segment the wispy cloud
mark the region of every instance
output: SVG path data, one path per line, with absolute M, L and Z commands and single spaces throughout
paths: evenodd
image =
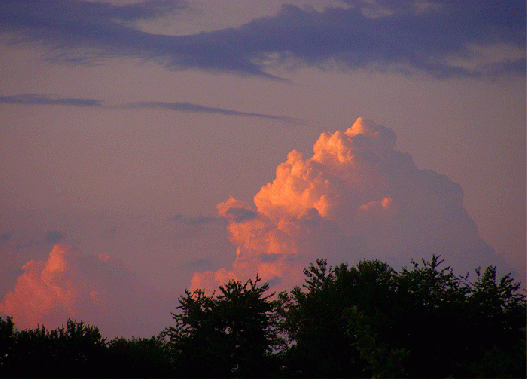
M 91 107 L 99 107 L 103 106 L 102 101 L 93 99 L 76 98 L 62 97 L 54 95 L 42 94 L 18 94 L 20 95 L 6 96 L 0 96 L 0 103 L 8 104 L 29 105 L 59 105 L 68 106 Z
M 38 105 L 55 105 L 85 107 L 92 107 L 129 109 L 140 108 L 148 108 L 181 112 L 218 114 L 228 116 L 254 117 L 291 123 L 303 123 L 303 120 L 285 116 L 277 116 L 251 112 L 243 112 L 224 108 L 210 107 L 192 103 L 184 102 L 140 102 L 128 103 L 118 106 L 106 106 L 102 100 L 78 98 L 71 98 L 48 94 L 19 94 L 10 96 L 0 96 L 0 104 L 11 104 L 31 106 Z
M 210 223 L 215 221 L 219 218 L 215 217 L 203 216 L 187 216 L 179 213 L 169 218 L 168 221 L 175 222 L 179 222 L 188 225 L 201 225 Z
M 161 0 L 125 5 L 76 0 L 51 0 L 39 2 L 28 0 L 3 0 L 0 12 L 0 32 L 15 34 L 19 41 L 33 41 L 47 45 L 57 58 L 81 62 L 90 59 L 115 55 L 157 60 L 170 69 L 196 68 L 206 70 L 273 77 L 265 71 L 269 64 L 298 63 L 316 66 L 331 63 L 350 68 L 417 70 L 436 76 L 494 75 L 504 73 L 525 74 L 525 55 L 507 57 L 498 62 L 483 62 L 475 68 L 452 64 L 453 59 L 474 58 L 473 46 L 489 47 L 498 45 L 513 46 L 525 53 L 525 2 L 494 0 L 483 1 L 385 1 L 346 0 L 349 6 L 337 8 L 329 7 L 320 11 L 285 4 L 276 16 L 256 19 L 238 28 L 231 28 L 185 36 L 172 36 L 147 33 L 134 27 L 134 21 L 159 17 L 175 11 L 183 12 L 189 6 L 181 1 Z
M 185 102 L 138 102 L 125 105 L 125 107 L 136 108 L 157 108 L 180 112 L 203 113 L 219 114 L 229 116 L 255 117 L 275 120 L 285 122 L 302 123 L 302 120 L 290 117 L 282 116 L 277 116 L 257 113 L 249 112 L 242 112 L 223 108 L 211 107 Z

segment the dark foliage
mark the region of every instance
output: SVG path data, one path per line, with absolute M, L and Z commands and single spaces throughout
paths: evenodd
M 283 313 L 284 327 L 290 339 L 291 346 L 287 353 L 286 366 L 286 374 L 292 376 L 361 377 L 371 374 L 365 356 L 365 336 L 357 336 L 352 324 L 358 322 L 358 318 L 351 318 L 351 313 L 368 315 L 367 325 L 387 327 L 382 319 L 385 310 L 390 308 L 390 303 L 396 301 L 392 298 L 395 273 L 388 265 L 379 261 L 369 261 L 361 262 L 355 267 L 349 268 L 344 264 L 333 269 L 323 260 L 317 260 L 316 265 L 312 265 L 304 271 L 307 278 L 304 292 L 298 287 L 293 290 L 284 303 Z M 359 339 L 364 346 L 358 346 Z M 364 316 L 361 324 L 365 322 Z
M 277 373 L 278 363 L 273 351 L 279 342 L 275 320 L 276 301 L 270 300 L 270 295 L 264 295 L 268 288 L 267 284 L 258 287 L 259 280 L 258 276 L 255 281 L 250 280 L 244 284 L 238 281 L 231 281 L 219 288 L 220 293 L 207 296 L 200 289 L 192 293 L 187 291 L 185 296 L 180 298 L 179 313 L 172 314 L 177 325 L 166 330 L 164 334 L 169 337 L 178 376 L 246 376 L 271 376 Z
M 299 377 L 525 377 L 526 357 L 526 299 L 518 284 L 508 275 L 498 280 L 495 266 L 477 270 L 474 281 L 454 275 L 450 267 L 443 267 L 440 258 L 435 256 L 429 261 L 413 262 L 411 267 L 397 272 L 385 263 L 377 260 L 363 261 L 352 267 L 342 264 L 336 267 L 329 266 L 325 260 L 318 260 L 305 270 L 306 282 L 303 288 L 296 287 L 290 293 L 267 294 L 268 284 L 259 284 L 260 278 L 246 282 L 231 281 L 220 287 L 218 292 L 208 297 L 203 291 L 187 292 L 180 299 L 174 318 L 175 324 L 156 337 L 104 340 L 96 327 L 69 320 L 65 327 L 48 331 L 44 326 L 31 330 L 17 330 L 11 319 L 0 319 L 0 377 L 101 377 L 269 377 L 276 376 Z
M 53 330 L 47 330 L 44 326 L 31 330 L 16 331 L 9 317 L 6 322 L 0 318 L 0 350 L 2 354 L 0 358 L 0 376 L 5 377 L 60 377 L 95 376 L 99 374 L 104 357 L 106 346 L 104 340 L 96 327 L 87 326 L 82 322 L 68 321 L 65 328 L 64 327 Z
M 111 340 L 107 345 L 107 353 L 105 359 L 105 368 L 103 375 L 109 377 L 170 377 L 172 374 L 172 364 L 168 346 L 164 340 L 158 337 L 146 338 L 137 338 L 127 339 L 122 337 Z
M 350 268 L 343 264 L 335 268 L 328 267 L 326 261 L 320 260 L 305 270 L 306 278 L 305 290 L 296 287 L 289 295 L 283 294 L 282 314 L 285 321 L 283 327 L 290 339 L 290 345 L 284 361 L 286 373 L 291 376 L 388 377 L 524 377 L 526 360 L 525 341 L 525 320 L 526 310 L 525 295 L 519 293 L 520 286 L 508 275 L 497 282 L 495 266 L 488 267 L 482 274 L 478 269 L 475 283 L 468 282 L 468 277 L 456 277 L 449 267 L 441 268 L 442 261 L 435 255 L 430 262 L 412 263 L 412 269 L 404 268 L 399 274 L 381 261 L 364 261 Z

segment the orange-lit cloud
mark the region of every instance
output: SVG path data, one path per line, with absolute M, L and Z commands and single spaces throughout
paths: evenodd
M 16 326 L 21 329 L 32 328 L 43 324 L 49 328 L 55 328 L 65 323 L 68 318 L 80 320 L 98 326 L 103 334 L 110 337 L 118 335 L 130 336 L 139 331 L 145 331 L 153 335 L 158 332 L 170 322 L 170 311 L 173 303 L 167 301 L 167 297 L 147 286 L 133 273 L 126 268 L 121 262 L 107 255 L 91 256 L 81 254 L 77 249 L 64 245 L 55 245 L 46 261 L 31 261 L 22 267 L 24 272 L 19 278 L 13 290 L 8 293 L 0 304 L 0 312 L 13 317 Z M 165 308 L 164 316 L 159 310 Z
M 416 167 L 410 155 L 396 150 L 396 137 L 394 131 L 360 117 L 347 131 L 322 134 L 314 145 L 312 158 L 306 159 L 297 151 L 289 152 L 286 161 L 277 167 L 275 180 L 261 188 L 254 198 L 255 210 L 248 204 L 231 198 L 217 206 L 220 215 L 227 220 L 231 244 L 237 245 L 237 256 L 231 267 L 214 272 L 194 273 L 192 288 L 211 289 L 231 278 L 246 280 L 258 273 L 264 281 L 270 281 L 276 290 L 286 289 L 302 281 L 302 269 L 317 258 L 327 258 L 334 263 L 345 262 L 353 263 L 361 259 L 376 258 L 388 260 L 393 265 L 408 264 L 410 258 L 427 258 L 433 253 L 442 255 L 448 264 L 462 271 L 471 270 L 479 265 L 496 264 L 496 258 L 491 247 L 478 237 L 476 225 L 463 207 L 463 192 L 460 186 L 432 170 L 421 170 Z

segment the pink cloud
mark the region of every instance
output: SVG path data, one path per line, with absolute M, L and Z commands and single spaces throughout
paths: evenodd
M 237 248 L 237 256 L 231 267 L 212 272 L 194 273 L 192 288 L 212 289 L 230 277 L 244 280 L 259 274 L 264 281 L 270 281 L 275 290 L 288 289 L 302 281 L 302 269 L 317 258 L 326 258 L 335 263 L 345 262 L 354 263 L 362 259 L 380 258 L 395 266 L 409 263 L 410 259 L 426 258 L 438 253 L 460 273 L 471 271 L 480 265 L 503 264 L 491 247 L 479 238 L 476 225 L 463 206 L 463 193 L 461 186 L 432 170 L 421 170 L 416 167 L 411 156 L 395 149 L 396 137 L 393 131 L 370 120 L 359 118 L 347 131 L 322 134 L 314 145 L 312 158 L 304 159 L 301 153 L 293 150 L 277 168 L 275 181 L 264 186 L 254 197 L 255 210 L 248 204 L 232 198 L 218 205 L 219 214 L 227 220 L 230 240 Z
M 102 333 L 110 338 L 119 335 L 130 336 L 134 335 L 149 336 L 159 332 L 170 323 L 170 312 L 175 303 L 166 295 L 146 284 L 118 260 L 103 254 L 98 256 L 84 255 L 77 249 L 64 245 L 55 245 L 46 261 L 31 261 L 23 266 L 23 274 L 19 277 L 13 290 L 8 293 L 0 304 L 0 311 L 13 318 L 17 327 L 22 329 L 31 328 L 44 324 L 47 328 L 55 328 L 65 323 L 68 318 L 80 320 L 99 327 Z

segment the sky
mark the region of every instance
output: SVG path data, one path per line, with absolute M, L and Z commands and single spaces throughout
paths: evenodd
M 333 264 L 379 258 L 397 269 L 437 253 L 460 275 L 491 264 L 525 282 L 526 234 L 526 90 L 525 1 L 255 0 L 88 0 L 0 0 L 0 314 L 12 316 L 19 328 L 58 327 L 71 318 L 97 325 L 106 337 L 152 336 L 168 325 L 184 290 L 201 288 L 210 292 L 230 279 L 247 280 L 259 275 L 275 292 L 303 284 L 302 269 L 320 257 Z

